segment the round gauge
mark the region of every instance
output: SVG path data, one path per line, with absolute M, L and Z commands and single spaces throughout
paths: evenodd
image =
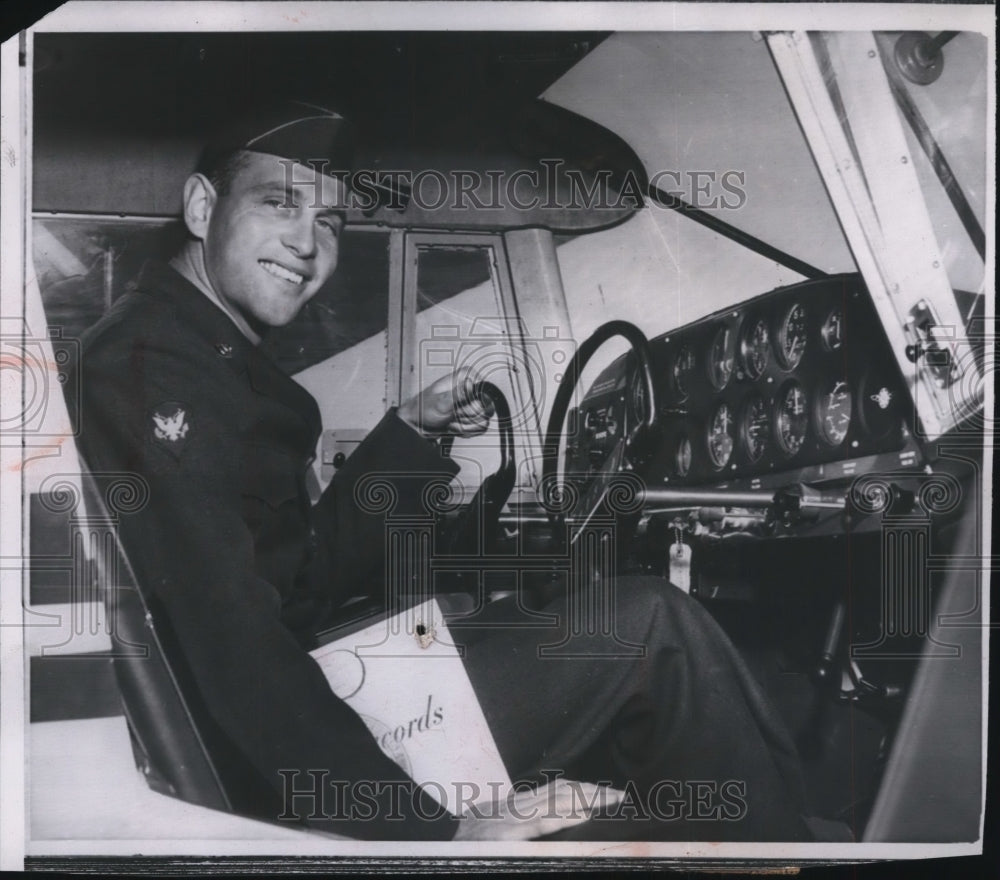
M 743 413 L 742 428 L 743 439 L 749 460 L 754 463 L 759 462 L 767 449 L 770 430 L 770 414 L 762 398 L 758 395 L 753 395 L 747 402 Z
M 836 380 L 820 396 L 817 402 L 817 412 L 820 436 L 831 447 L 839 446 L 846 438 L 852 417 L 852 392 L 845 381 Z
M 784 389 L 777 400 L 775 422 L 778 441 L 785 453 L 790 456 L 797 454 L 803 445 L 808 425 L 807 401 L 805 392 L 797 382 L 791 382 Z
M 690 471 L 692 460 L 692 446 L 689 437 L 685 434 L 680 437 L 675 450 L 674 459 L 674 468 L 677 475 L 681 477 L 687 476 Z
M 889 376 L 889 371 L 873 370 L 862 377 L 858 386 L 857 407 L 859 426 L 871 441 L 885 437 L 900 421 L 900 404 L 905 399 L 896 384 Z
M 708 369 L 710 381 L 716 390 L 722 390 L 728 384 L 734 369 L 734 351 L 732 330 L 727 324 L 717 330 L 711 344 L 708 362 Z
M 711 419 L 707 434 L 707 442 L 710 459 L 717 469 L 721 469 L 727 464 L 732 454 L 735 443 L 735 433 L 733 420 L 727 404 L 721 402 L 716 409 Z
M 741 343 L 741 354 L 744 368 L 749 378 L 756 379 L 762 375 L 768 364 L 770 352 L 770 336 L 767 324 L 764 319 L 757 319 L 744 333 Z
M 675 387 L 681 398 L 686 398 L 690 390 L 690 381 L 695 368 L 695 359 L 694 350 L 688 345 L 684 345 L 678 352 L 673 362 L 672 371 L 672 376 Z
M 796 303 L 786 310 L 777 329 L 776 340 L 776 352 L 779 360 L 784 368 L 790 370 L 796 368 L 802 359 L 806 346 L 806 314 L 805 309 L 800 303 Z
M 843 345 L 843 311 L 839 306 L 833 308 L 826 317 L 821 328 L 821 336 L 824 348 L 828 351 L 832 352 L 840 350 Z

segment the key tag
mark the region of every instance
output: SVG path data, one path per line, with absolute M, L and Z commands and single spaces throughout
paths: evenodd
M 669 580 L 675 585 L 686 593 L 690 593 L 691 587 L 691 562 L 692 548 L 681 540 L 681 529 L 675 528 L 676 541 L 671 545 L 669 552 Z

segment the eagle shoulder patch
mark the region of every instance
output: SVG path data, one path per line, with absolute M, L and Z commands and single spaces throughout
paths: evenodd
M 174 456 L 179 455 L 185 444 L 190 430 L 190 422 L 185 405 L 175 401 L 166 401 L 155 407 L 150 413 L 151 417 L 150 429 L 153 440 L 170 451 Z

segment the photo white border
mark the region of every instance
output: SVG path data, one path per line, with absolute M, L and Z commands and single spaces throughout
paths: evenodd
M 988 40 L 988 69 L 996 69 L 994 5 L 884 4 L 792 4 L 429 2 L 395 3 L 354 2 L 134 2 L 94 2 L 78 0 L 47 14 L 29 30 L 33 33 L 194 31 L 459 30 L 673 30 L 961 30 L 982 32 Z M 607 844 L 593 843 L 372 843 L 330 840 L 306 834 L 294 844 L 230 841 L 45 841 L 42 848 L 26 840 L 25 727 L 26 700 L 21 613 L 22 573 L 0 565 L 0 674 L 2 763 L 0 767 L 0 869 L 22 869 L 25 855 L 68 856 L 222 856 L 434 858 L 620 858 L 691 859 L 700 861 L 761 859 L 771 863 L 798 863 L 814 860 L 916 859 L 981 853 L 982 827 L 978 843 L 929 844 L 819 843 L 810 844 L 674 843 Z M 0 218 L 3 230 L 2 315 L 14 316 L 25 287 L 25 206 L 30 196 L 30 119 L 18 65 L 19 39 L 15 36 L 2 45 L 2 131 L 5 149 L 15 144 L 16 165 L 0 160 Z M 21 481 L 13 478 L 19 450 L 0 445 L 0 559 L 24 558 L 21 543 Z M 988 627 L 983 642 L 983 766 L 985 775 L 987 736 Z M 987 295 L 994 291 L 995 223 L 987 223 Z M 987 149 L 995 157 L 995 81 L 989 80 Z M 995 163 L 988 161 L 987 218 L 995 218 Z M 992 461 L 987 455 L 983 491 L 992 486 Z M 988 387 L 986 406 L 992 413 L 992 386 Z M 984 585 L 984 599 L 989 602 L 989 584 Z

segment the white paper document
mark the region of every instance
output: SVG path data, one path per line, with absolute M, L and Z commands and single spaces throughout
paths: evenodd
M 323 646 L 311 652 L 325 674 L 332 690 L 359 714 L 384 752 L 442 805 L 457 816 L 461 805 L 506 799 L 511 782 L 459 654 L 451 638 L 436 600 L 430 600 Z

